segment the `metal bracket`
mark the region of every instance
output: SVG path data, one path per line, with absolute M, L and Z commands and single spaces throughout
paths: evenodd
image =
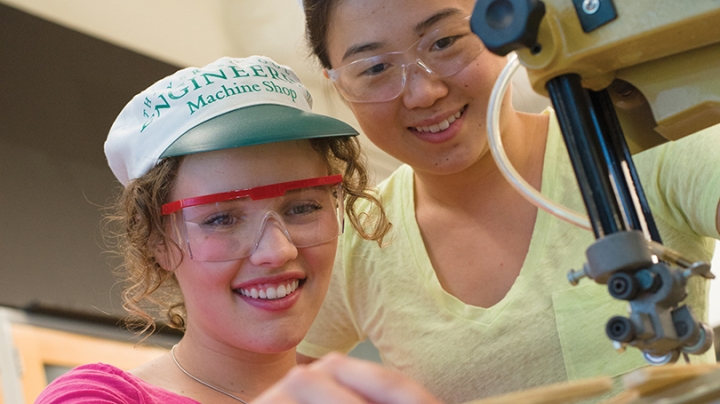
M 592 31 L 604 25 L 617 18 L 617 13 L 612 0 L 573 0 L 573 4 L 575 7 L 580 23 L 584 32 L 587 33 Z

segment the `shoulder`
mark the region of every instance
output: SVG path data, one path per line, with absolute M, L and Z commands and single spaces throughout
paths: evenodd
M 414 206 L 413 197 L 414 173 L 411 167 L 406 165 L 400 165 L 395 171 L 385 178 L 374 187 L 374 191 L 375 195 L 380 202 L 386 215 L 394 227 L 401 221 L 399 215 L 408 207 Z M 376 206 L 366 199 L 359 199 L 355 202 L 356 212 L 361 212 L 372 216 L 375 212 Z M 356 238 L 363 239 L 355 231 L 346 232 L 345 238 Z M 369 242 L 376 245 L 376 241 Z
M 35 404 L 66 403 L 71 403 L 83 401 L 101 403 L 121 403 L 140 402 L 131 398 L 138 395 L 132 392 L 132 385 L 129 381 L 130 374 L 110 365 L 99 363 L 83 365 L 73 369 L 54 380 L 41 394 Z
M 413 194 L 414 178 L 414 170 L 409 166 L 404 164 L 399 167 L 389 176 L 380 182 L 377 187 L 377 191 L 385 208 L 391 208 L 393 205 L 401 203 Z
M 127 372 L 108 364 L 97 363 L 78 366 L 54 380 L 41 394 L 34 404 L 62 404 L 81 403 L 146 403 L 159 402 L 155 398 L 175 396 L 171 393 L 149 384 Z M 181 400 L 181 396 L 176 397 Z M 173 402 L 183 402 L 177 400 Z
M 404 227 L 407 220 L 407 212 L 412 210 L 410 218 L 414 218 L 414 195 L 413 191 L 414 185 L 414 171 L 410 166 L 403 164 L 387 177 L 382 180 L 375 188 L 376 196 L 383 208 L 385 215 L 392 225 L 390 231 L 383 241 L 387 241 L 391 239 L 396 230 L 397 226 Z M 358 211 L 367 212 L 369 216 L 376 213 L 372 210 L 376 207 L 372 205 L 366 200 L 358 200 Z M 346 238 L 357 239 L 356 241 L 363 244 L 367 241 L 371 245 L 377 246 L 376 242 L 362 239 L 356 232 L 345 232 L 349 233 Z
M 80 387 L 87 385 L 90 386 L 95 386 L 100 383 L 117 384 L 128 384 L 133 376 L 122 370 L 111 365 L 100 363 L 96 363 L 79 366 L 69 371 L 56 379 L 50 386 L 66 386 L 70 385 Z
M 413 171 L 411 167 L 406 164 L 402 164 L 386 178 L 379 183 L 377 187 L 380 192 L 387 192 L 392 189 L 398 185 L 403 183 L 412 182 L 413 175 Z
M 388 177 L 378 184 L 377 189 L 378 196 L 386 215 L 392 226 L 385 238 L 381 247 L 374 241 L 364 239 L 354 231 L 346 231 L 341 237 L 336 257 L 336 266 L 332 276 L 338 276 L 338 268 L 342 267 L 346 273 L 347 281 L 352 283 L 353 278 L 365 276 L 367 271 L 371 268 L 376 268 L 381 272 L 387 272 L 387 266 L 398 260 L 407 259 L 415 250 L 414 246 L 424 246 L 415 217 L 414 186 L 414 170 L 409 166 L 404 164 L 399 167 Z

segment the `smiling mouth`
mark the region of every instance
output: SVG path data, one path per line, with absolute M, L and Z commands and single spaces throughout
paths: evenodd
M 271 285 L 265 284 L 261 285 L 257 285 L 251 288 L 243 288 L 235 289 L 234 292 L 253 299 L 274 300 L 281 299 L 295 292 L 300 285 L 300 280 L 297 279 L 280 285 Z
M 466 106 L 461 109 L 461 110 L 447 118 L 437 124 L 429 126 L 417 126 L 413 128 L 419 132 L 432 133 L 436 133 L 446 129 L 457 119 L 465 112 Z

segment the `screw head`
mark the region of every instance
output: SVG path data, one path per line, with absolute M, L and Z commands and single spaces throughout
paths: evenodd
M 596 13 L 598 10 L 600 6 L 600 0 L 584 0 L 582 4 L 582 9 L 585 13 L 590 15 Z

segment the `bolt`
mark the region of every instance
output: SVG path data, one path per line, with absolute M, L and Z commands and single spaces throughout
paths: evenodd
M 579 282 L 579 280 L 587 276 L 585 269 L 578 271 L 572 269 L 568 272 L 567 276 L 568 280 L 571 285 L 576 286 Z

